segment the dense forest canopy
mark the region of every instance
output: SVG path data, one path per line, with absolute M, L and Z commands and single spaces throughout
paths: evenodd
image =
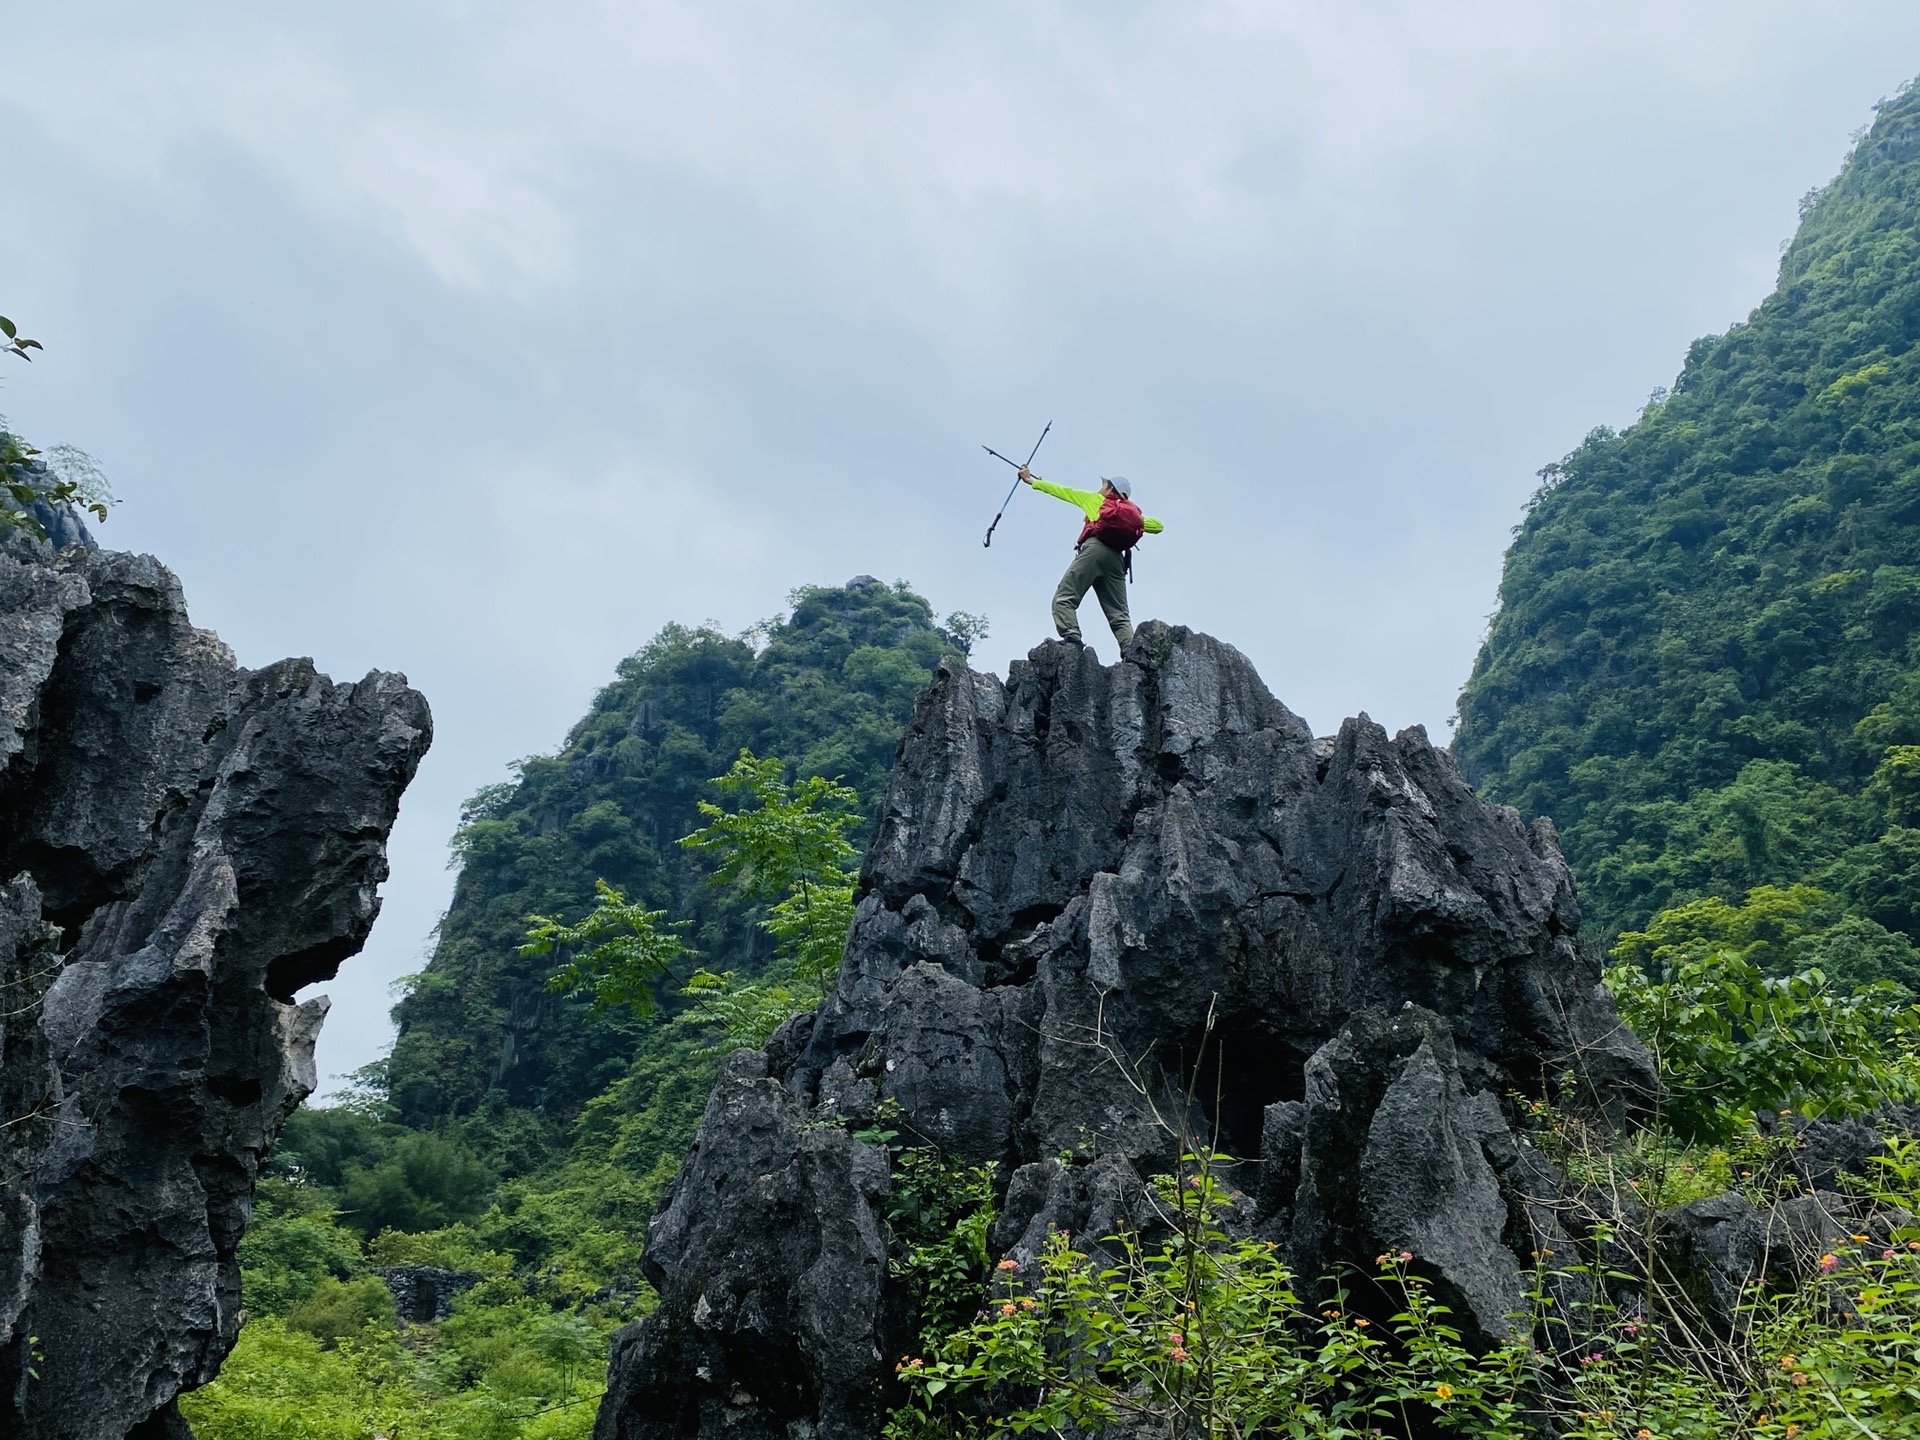
M 1920 90 L 1884 103 L 1833 183 L 1807 197 L 1774 292 L 1745 322 L 1694 343 L 1670 394 L 1657 393 L 1631 428 L 1595 431 L 1568 457 L 1547 469 L 1506 559 L 1498 610 L 1460 701 L 1455 754 L 1485 795 L 1555 819 L 1579 878 L 1589 932 L 1603 940 L 1677 903 L 1714 895 L 1734 902 L 1754 886 L 1810 883 L 1830 895 L 1850 920 L 1830 961 L 1837 969 L 1914 978 L 1907 938 L 1920 933 L 1920 347 Z

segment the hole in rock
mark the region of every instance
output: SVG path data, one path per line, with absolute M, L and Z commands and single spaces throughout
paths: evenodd
M 25 844 L 0 848 L 0 864 L 9 878 L 23 870 L 31 873 L 41 893 L 41 916 L 76 937 L 87 918 L 101 906 L 125 896 L 120 877 L 105 874 L 85 850 L 70 846 L 49 846 L 34 840 Z
M 232 1105 L 243 1108 L 258 1103 L 261 1097 L 262 1089 L 260 1082 L 255 1078 L 229 1075 L 209 1076 L 207 1083 L 209 1090 L 218 1097 Z
M 1025 944 L 1041 926 L 1050 923 L 1064 913 L 1065 906 L 1051 903 L 1041 903 L 1022 908 L 1011 917 L 1007 929 L 995 938 L 981 940 L 976 947 L 984 972 L 984 987 L 1024 984 L 1032 979 L 1037 969 L 1037 952 Z
M 1197 1026 L 1183 1045 L 1183 1068 L 1192 1087 L 1197 1115 L 1216 1136 L 1216 1148 L 1241 1160 L 1258 1161 L 1265 1108 L 1278 1101 L 1304 1099 L 1304 1067 L 1308 1053 L 1255 1015 L 1218 1021 L 1210 1038 Z

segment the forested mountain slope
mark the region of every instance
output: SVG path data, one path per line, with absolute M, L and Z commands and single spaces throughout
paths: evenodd
M 1920 91 L 1910 89 L 1882 107 L 1833 184 L 1808 196 L 1775 291 L 1745 322 L 1694 343 L 1670 394 L 1656 394 L 1637 423 L 1620 433 L 1598 428 L 1563 462 L 1550 466 L 1507 555 L 1498 611 L 1461 698 L 1454 752 L 1484 795 L 1556 820 L 1579 879 L 1590 932 L 1603 939 L 1677 901 L 1717 894 L 1734 900 L 1754 885 L 1812 882 L 1850 911 L 1841 966 L 1914 979 L 1909 947 L 1883 930 L 1920 934 L 1920 347 Z
M 708 964 L 752 973 L 764 959 L 767 943 L 746 903 L 704 883 L 696 858 L 674 843 L 697 825 L 696 803 L 744 747 L 787 760 L 799 774 L 841 777 L 874 804 L 915 698 L 945 651 L 966 651 L 974 621 L 958 615 L 939 628 L 926 601 L 905 586 L 860 577 L 846 586 L 797 590 L 792 613 L 741 639 L 672 624 L 623 664 L 557 753 L 520 762 L 520 780 L 489 787 L 469 801 L 454 847 L 460 875 L 431 960 L 396 1008 L 400 1031 L 385 1077 L 400 1120 L 421 1127 L 487 1107 L 568 1116 L 627 1070 L 646 1026 L 623 1009 L 595 1016 L 584 1001 L 544 990 L 552 960 L 518 955 L 530 913 L 578 916 L 592 905 L 596 878 L 694 922 L 687 936 Z

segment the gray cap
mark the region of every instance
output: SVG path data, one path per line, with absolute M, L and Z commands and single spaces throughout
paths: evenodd
M 1116 475 L 1101 477 L 1104 483 L 1110 486 L 1123 497 L 1131 498 L 1131 482 L 1124 476 Z

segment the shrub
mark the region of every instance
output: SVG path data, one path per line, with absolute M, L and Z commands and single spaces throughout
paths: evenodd
M 1806 1283 L 1751 1290 L 1727 1335 L 1703 1324 L 1686 1296 L 1640 1255 L 1636 1271 L 1656 1277 L 1616 1307 L 1603 1284 L 1580 1317 L 1556 1313 L 1542 1268 L 1509 1340 L 1479 1352 L 1468 1346 L 1405 1252 L 1380 1256 L 1368 1288 L 1388 1303 L 1368 1317 L 1341 1288 L 1309 1304 L 1268 1241 L 1230 1236 L 1219 1218 L 1232 1207 L 1207 1154 L 1186 1156 L 1180 1176 L 1159 1178 L 1153 1188 L 1170 1239 L 1152 1245 L 1126 1230 L 1089 1249 L 1056 1232 L 1031 1268 L 1003 1260 L 976 1316 L 897 1364 L 906 1395 L 887 1425 L 888 1440 L 1011 1434 L 1155 1433 L 1198 1440 L 1456 1434 L 1500 1440 L 1551 1434 L 1565 1440 L 1859 1440 L 1920 1440 L 1920 1226 L 1920 1147 L 1905 1143 L 1884 1160 L 1883 1239 L 1856 1234 L 1817 1260 Z M 1596 1238 L 1632 1254 L 1637 1240 L 1602 1229 Z M 1614 1280 L 1574 1263 L 1562 1275 Z M 1535 1339 L 1552 1333 L 1567 1343 L 1546 1347 Z
M 1902 988 L 1888 981 L 1842 990 L 1817 968 L 1775 974 L 1799 961 L 1805 943 L 1829 940 L 1840 927 L 1817 913 L 1829 898 L 1810 887 L 1758 887 L 1739 908 L 1713 898 L 1664 911 L 1646 930 L 1621 936 L 1605 978 L 1623 1018 L 1654 1054 L 1667 1088 L 1665 1121 L 1684 1141 L 1724 1141 L 1740 1133 L 1755 1115 L 1792 1107 L 1810 1114 L 1856 1115 L 1913 1092 L 1886 1042 L 1915 1029 L 1919 1014 Z
M 395 1324 L 395 1306 L 392 1294 L 382 1280 L 375 1276 L 366 1276 L 346 1282 L 329 1276 L 319 1282 L 307 1297 L 290 1307 L 286 1317 L 287 1324 L 314 1337 L 328 1348 L 333 1348 L 346 1338 L 362 1335 L 369 1327 L 391 1332 Z

